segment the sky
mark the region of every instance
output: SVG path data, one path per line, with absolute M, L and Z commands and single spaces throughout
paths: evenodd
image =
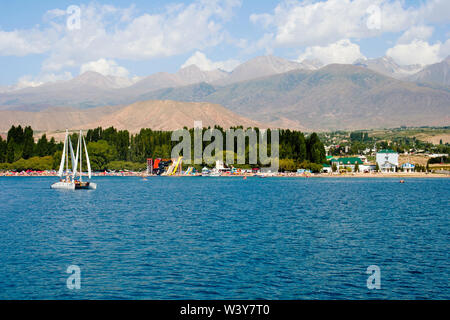
M 51 81 L 68 80 L 86 71 L 96 71 L 103 74 L 134 79 L 158 72 L 175 72 L 184 66 L 194 64 L 204 70 L 221 69 L 230 71 L 241 63 L 260 55 L 274 55 L 299 62 L 308 59 L 317 59 L 325 63 L 352 63 L 359 59 L 374 58 L 388 56 L 401 65 L 417 64 L 426 65 L 441 61 L 450 55 L 450 0 L 444 0 L 303 0 L 216 0 L 184 1 L 180 0 L 86 1 L 43 0 L 39 1 L 19 0 L 0 0 L 0 86 L 15 85 L 19 87 L 34 86 Z

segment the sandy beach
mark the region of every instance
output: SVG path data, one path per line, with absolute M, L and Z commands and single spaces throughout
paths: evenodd
M 339 174 L 335 173 L 300 174 L 294 173 L 282 173 L 265 175 L 261 174 L 224 174 L 219 177 L 262 177 L 266 178 L 275 177 L 286 177 L 309 178 L 450 178 L 450 174 L 446 173 L 427 173 L 423 172 L 411 173 L 405 173 L 397 172 L 395 173 L 343 173 Z M 0 177 L 37 177 L 52 176 L 57 177 L 57 171 L 38 171 L 16 172 L 7 172 L 0 172 Z M 144 172 L 138 172 L 124 171 L 122 172 L 99 172 L 91 174 L 94 177 L 112 176 L 125 177 L 157 177 L 157 175 L 148 175 Z M 174 175 L 170 177 L 188 177 L 201 176 L 201 174 L 195 175 Z

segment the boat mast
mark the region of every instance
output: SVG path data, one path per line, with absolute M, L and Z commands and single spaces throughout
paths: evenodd
M 82 131 L 80 130 L 79 144 L 80 164 L 80 170 L 79 168 L 80 176 L 80 182 L 82 182 L 82 141 L 83 137 L 82 135 Z M 77 151 L 78 153 L 78 150 Z
M 68 153 L 69 153 L 67 149 L 66 158 L 66 178 L 68 178 Z M 68 131 L 66 128 L 66 139 L 65 143 L 69 142 L 67 141 L 69 138 Z

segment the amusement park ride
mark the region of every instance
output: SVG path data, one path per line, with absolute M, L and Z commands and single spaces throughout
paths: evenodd
M 166 175 L 170 176 L 175 175 L 182 175 L 182 156 L 177 159 L 160 159 L 162 158 L 153 159 L 151 158 L 147 159 L 147 174 L 152 175 Z M 190 174 L 187 172 L 192 171 L 191 166 L 184 174 Z

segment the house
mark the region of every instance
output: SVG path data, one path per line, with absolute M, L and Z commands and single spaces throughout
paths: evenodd
M 331 166 L 327 164 L 323 164 L 322 172 L 325 173 L 331 173 L 332 171 L 332 170 Z
M 367 158 L 367 157 L 363 155 L 359 155 L 361 156 L 357 156 L 363 161 L 364 164 L 368 163 Z
M 401 165 L 402 171 L 407 172 L 414 172 L 415 168 L 415 165 L 414 165 L 410 163 L 405 163 Z
M 392 150 L 388 149 L 384 149 L 379 151 L 376 153 L 376 162 L 378 165 L 381 172 L 396 172 L 396 168 L 398 167 L 399 163 L 398 161 L 399 155 L 398 153 Z
M 343 157 L 345 158 L 332 159 L 331 161 L 331 165 L 336 165 L 336 166 L 339 172 L 342 169 L 350 168 L 353 172 L 356 164 L 357 162 L 358 164 L 358 166 L 363 165 L 363 161 L 358 157 Z

